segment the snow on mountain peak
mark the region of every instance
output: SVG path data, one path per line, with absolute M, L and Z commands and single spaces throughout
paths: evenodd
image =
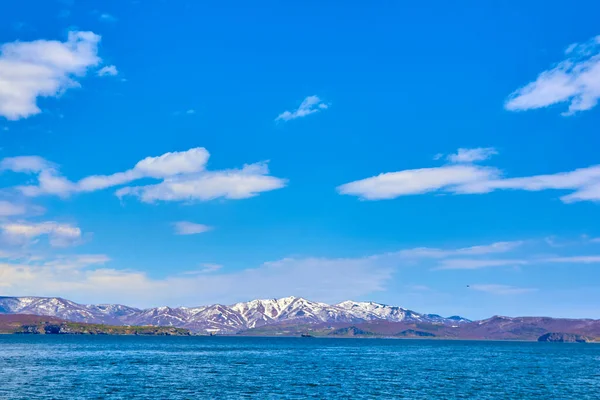
M 432 314 L 420 314 L 401 308 L 373 302 L 357 302 L 348 300 L 334 305 L 311 301 L 300 297 L 290 296 L 276 299 L 258 299 L 247 302 L 242 302 L 229 306 L 217 304 L 195 307 L 157 307 L 143 310 L 122 305 L 103 304 L 99 305 L 81 305 L 65 299 L 36 297 L 0 297 L 0 313 L 17 314 L 32 314 L 56 317 L 78 322 L 132 325 L 165 325 L 186 328 L 196 331 L 226 332 L 230 333 L 271 324 L 294 322 L 312 324 L 340 322 L 358 323 L 362 321 L 382 320 L 391 322 L 410 321 L 420 321 L 438 323 L 453 323 L 467 321 L 459 317 L 445 318 Z

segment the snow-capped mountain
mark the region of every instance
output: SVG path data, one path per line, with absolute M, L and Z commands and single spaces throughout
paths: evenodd
M 248 328 L 252 328 L 277 322 L 298 320 L 306 323 L 337 322 L 351 322 L 359 319 L 353 314 L 339 307 L 295 297 L 292 296 L 280 299 L 256 300 L 248 302 L 235 304 L 231 308 L 242 316 Z
M 373 302 L 363 302 L 345 301 L 337 304 L 336 306 L 349 311 L 354 315 L 364 320 L 374 320 L 381 319 L 396 322 L 407 320 L 421 320 L 421 315 L 400 307 L 390 306 Z
M 140 312 L 140 310 L 133 308 L 120 305 L 82 305 L 65 299 L 59 298 L 27 297 L 0 297 L 0 313 L 21 314 L 32 314 L 46 316 L 52 316 L 71 321 L 91 323 L 91 322 L 118 323 L 122 318 L 133 315 Z
M 351 323 L 378 320 L 394 322 L 424 322 L 453 325 L 469 321 L 460 317 L 444 318 L 434 314 L 420 314 L 403 308 L 371 302 L 361 302 L 347 301 L 334 305 L 312 301 L 302 298 L 293 296 L 277 299 L 261 299 L 238 303 L 228 306 L 219 304 L 196 307 L 159 307 L 142 310 L 121 305 L 83 305 L 60 298 L 26 297 L 0 297 L 0 314 L 32 314 L 57 317 L 78 322 L 132 325 L 153 325 L 181 327 L 197 332 L 211 332 L 232 333 L 267 325 L 296 322 L 306 324 L 333 323 Z

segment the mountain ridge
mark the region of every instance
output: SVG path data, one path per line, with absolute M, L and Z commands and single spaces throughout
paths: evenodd
M 222 333 L 235 333 L 264 326 L 292 322 L 306 324 L 335 323 L 356 323 L 369 321 L 416 322 L 446 325 L 455 325 L 471 321 L 464 318 L 453 316 L 448 319 L 435 314 L 422 314 L 400 307 L 372 302 L 357 302 L 349 300 L 332 305 L 295 296 L 273 299 L 259 299 L 227 305 L 217 304 L 193 307 L 158 307 L 142 309 L 116 304 L 81 304 L 59 297 L 38 297 L 32 296 L 16 297 L 0 296 L 0 314 L 29 314 L 55 317 L 77 322 L 131 325 L 171 326 L 185 328 L 195 332 Z
M 582 336 L 592 341 L 600 341 L 600 320 L 541 317 L 510 317 L 497 315 L 474 322 L 459 316 L 444 317 L 436 314 L 424 314 L 400 307 L 366 301 L 360 302 L 348 300 L 335 304 L 316 302 L 300 297 L 290 296 L 276 299 L 257 299 L 230 305 L 216 304 L 193 307 L 170 307 L 166 306 L 143 309 L 116 304 L 80 304 L 60 297 L 0 297 L 0 315 L 34 315 L 57 318 L 77 323 L 123 326 L 162 327 L 182 328 L 196 334 L 213 334 L 259 336 L 299 336 L 304 335 L 326 337 L 382 337 L 450 339 L 507 340 L 537 340 L 548 333 L 550 338 Z

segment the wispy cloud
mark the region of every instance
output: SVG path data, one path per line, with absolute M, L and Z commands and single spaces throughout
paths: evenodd
M 35 156 L 21 156 L 17 157 L 11 157 L 3 159 L 0 163 L 0 170 L 9 170 L 14 172 L 23 173 L 39 173 L 45 170 L 54 168 L 54 165 L 41 157 Z
M 244 165 L 241 169 L 210 171 L 204 170 L 210 155 L 206 149 L 200 147 L 181 152 L 169 152 L 157 157 L 147 157 L 139 162 L 131 169 L 109 175 L 93 175 L 74 182 L 62 176 L 56 165 L 36 156 L 26 156 L 6 158 L 0 161 L 0 170 L 9 170 L 22 173 L 37 174 L 38 185 L 24 185 L 16 188 L 25 196 L 34 197 L 44 195 L 56 195 L 62 197 L 67 197 L 75 193 L 90 192 L 127 184 L 145 178 L 161 179 L 161 183 L 139 186 L 130 186 L 119 189 L 116 193 L 118 197 L 134 196 L 145 202 L 168 201 L 204 201 L 218 198 L 241 199 L 255 196 L 261 193 L 281 188 L 286 185 L 286 180 L 269 175 L 267 162 Z
M 457 153 L 448 155 L 447 160 L 453 163 L 470 163 L 479 161 L 483 161 L 488 159 L 494 155 L 499 154 L 492 146 L 487 148 L 459 148 Z
M 469 270 L 502 266 L 518 266 L 527 264 L 527 261 L 518 259 L 453 259 L 442 260 L 435 269 L 440 270 Z
M 600 255 L 587 255 L 583 256 L 575 256 L 555 257 L 547 258 L 543 259 L 544 262 L 555 263 L 583 264 L 600 263 Z
M 216 272 L 222 269 L 223 267 L 222 265 L 218 264 L 208 263 L 204 263 L 206 264 L 202 264 L 201 268 L 197 270 L 187 271 L 182 274 L 183 275 L 195 275 L 211 273 Z
M 98 18 L 99 20 L 99 21 L 112 23 L 117 22 L 117 18 L 114 16 L 108 13 L 101 13 Z
M 180 221 L 173 224 L 175 229 L 175 233 L 179 235 L 190 235 L 202 233 L 206 232 L 212 229 L 212 227 L 202 224 L 194 223 L 187 221 Z
M 118 71 L 115 65 L 107 65 L 109 66 L 105 66 L 98 71 L 97 74 L 99 76 L 114 76 L 118 75 Z
M 469 287 L 474 290 L 488 293 L 498 295 L 515 295 L 529 293 L 539 290 L 535 288 L 525 288 L 499 284 L 474 284 Z
M 196 114 L 197 113 L 195 109 L 194 109 L 191 108 L 184 111 L 177 111 L 173 112 L 173 115 L 176 116 L 184 115 L 191 116 Z
M 71 88 L 80 86 L 76 78 L 84 76 L 89 68 L 100 63 L 101 59 L 97 55 L 98 47 L 101 37 L 92 32 L 75 32 L 69 32 L 67 42 L 43 40 L 28 42 L 22 42 L 18 41 L 4 44 L 0 47 L 0 81 L 7 83 L 0 86 L 0 115 L 10 120 L 16 120 L 34 115 L 42 112 L 37 105 L 37 98 L 42 97 L 57 97 L 62 93 Z
M 244 165 L 242 169 L 236 169 L 220 171 L 210 171 L 199 174 L 192 174 L 167 177 L 159 184 L 123 188 L 116 191 L 117 197 L 134 196 L 147 203 L 153 203 L 159 201 L 206 201 L 219 198 L 234 199 L 241 199 L 253 197 L 263 192 L 267 192 L 285 187 L 286 180 L 270 176 L 267 162 Z
M 456 194 L 484 194 L 499 190 L 516 190 L 529 191 L 560 190 L 572 192 L 561 197 L 562 202 L 569 203 L 583 201 L 600 201 L 600 165 L 593 166 L 560 173 L 512 178 L 503 178 L 503 171 L 494 167 L 482 166 L 469 164 L 452 164 L 439 167 L 404 170 L 396 172 L 383 173 L 376 176 L 347 183 L 337 187 L 337 191 L 341 194 L 357 196 L 365 200 L 376 200 L 391 199 L 403 196 L 437 192 Z
M 495 168 L 467 165 L 450 165 L 440 167 L 415 169 L 384 173 L 368 178 L 347 183 L 337 187 L 339 194 L 357 196 L 364 200 L 379 200 L 396 198 L 401 196 L 421 194 L 438 191 L 455 192 L 469 184 L 481 182 L 489 182 L 499 177 L 500 171 Z
M 433 270 L 472 270 L 493 267 L 504 267 L 519 266 L 529 264 L 529 260 L 521 258 L 515 258 L 513 254 L 519 251 L 521 252 L 524 245 L 530 242 L 520 240 L 518 241 L 506 241 L 490 243 L 490 244 L 456 248 L 448 248 L 444 249 L 438 248 L 421 247 L 403 250 L 393 253 L 388 253 L 388 256 L 396 257 L 400 260 L 404 260 L 411 261 L 413 265 L 423 264 L 429 266 Z
M 400 256 L 410 258 L 444 258 L 454 256 L 487 255 L 487 254 L 504 253 L 514 250 L 526 243 L 523 241 L 505 241 L 503 242 L 496 242 L 486 245 L 482 245 L 453 249 L 444 249 L 423 247 L 404 250 L 399 251 L 397 254 Z
M 25 214 L 26 210 L 25 206 L 21 204 L 17 204 L 4 200 L 0 200 L 0 217 L 4 217 L 15 216 Z
M 78 265 L 71 258 L 18 263 L 10 262 L 0 263 L 0 272 L 3 295 L 21 295 L 25 293 L 35 293 L 41 296 L 53 296 L 57 294 L 76 300 L 96 303 L 115 302 L 138 306 L 175 305 L 192 305 L 216 303 L 232 303 L 253 298 L 267 297 L 272 298 L 283 297 L 295 293 L 320 301 L 335 302 L 348 298 L 354 298 L 384 290 L 392 275 L 392 269 L 378 265 L 370 258 L 352 259 L 290 258 L 264 263 L 256 267 L 229 273 L 220 273 L 218 266 L 210 264 L 204 266 L 201 271 L 195 270 L 188 274 L 178 274 L 159 279 L 152 278 L 142 271 L 116 269 L 101 265 L 106 259 L 92 257 L 87 260 L 80 260 Z
M 585 43 L 576 43 L 569 46 L 565 51 L 567 58 L 551 68 L 540 73 L 536 80 L 517 90 L 510 95 L 505 105 L 506 110 L 517 111 L 541 108 L 560 103 L 568 103 L 568 110 L 562 115 L 572 115 L 580 111 L 584 111 L 595 107 L 600 97 L 600 36 L 596 36 Z
M 110 266 L 108 257 L 101 254 L 87 254 L 50 257 L 19 257 L 12 253 L 0 256 L 0 280 L 3 284 L 3 295 L 21 295 L 26 292 L 41 295 L 59 295 L 86 302 L 116 302 L 140 306 L 169 305 L 194 305 L 212 303 L 228 303 L 260 297 L 279 297 L 296 294 L 328 302 L 337 302 L 345 299 L 368 296 L 386 289 L 395 272 L 407 268 L 428 268 L 442 265 L 472 269 L 515 265 L 538 264 L 551 268 L 553 262 L 577 263 L 586 261 L 600 262 L 600 257 L 558 256 L 553 259 L 537 253 L 541 248 L 533 247 L 534 252 L 521 248 L 523 240 L 444 249 L 428 248 L 435 251 L 423 251 L 424 247 L 353 258 L 284 258 L 241 270 L 224 272 L 220 264 L 203 264 L 198 268 L 159 278 L 152 277 L 140 270 L 118 269 Z M 500 284 L 477 283 L 469 285 L 472 290 L 501 295 L 514 295 L 532 292 L 538 289 Z M 412 291 L 431 292 L 433 288 L 421 285 L 407 286 Z M 545 246 L 545 241 L 535 241 L 535 246 Z M 469 276 L 480 276 L 478 272 L 468 271 Z
M 277 116 L 276 121 L 287 121 L 302 117 L 318 112 L 318 111 L 327 109 L 329 105 L 325 103 L 317 96 L 313 95 L 305 98 L 297 109 L 290 111 L 285 111 Z
M 13 244 L 21 245 L 29 243 L 31 240 L 44 235 L 48 236 L 50 245 L 54 247 L 65 247 L 73 245 L 80 241 L 82 234 L 80 228 L 70 224 L 51 222 L 33 223 L 5 223 L 0 226 L 3 238 Z

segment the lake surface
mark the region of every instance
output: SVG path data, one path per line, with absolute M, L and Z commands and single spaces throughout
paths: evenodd
M 40 336 L 0 335 L 0 399 L 132 399 L 236 399 L 240 398 L 277 399 L 391 398 L 422 399 L 440 398 L 447 399 L 600 399 L 600 344 L 572 344 L 456 341 L 289 338 L 63 336 Z

